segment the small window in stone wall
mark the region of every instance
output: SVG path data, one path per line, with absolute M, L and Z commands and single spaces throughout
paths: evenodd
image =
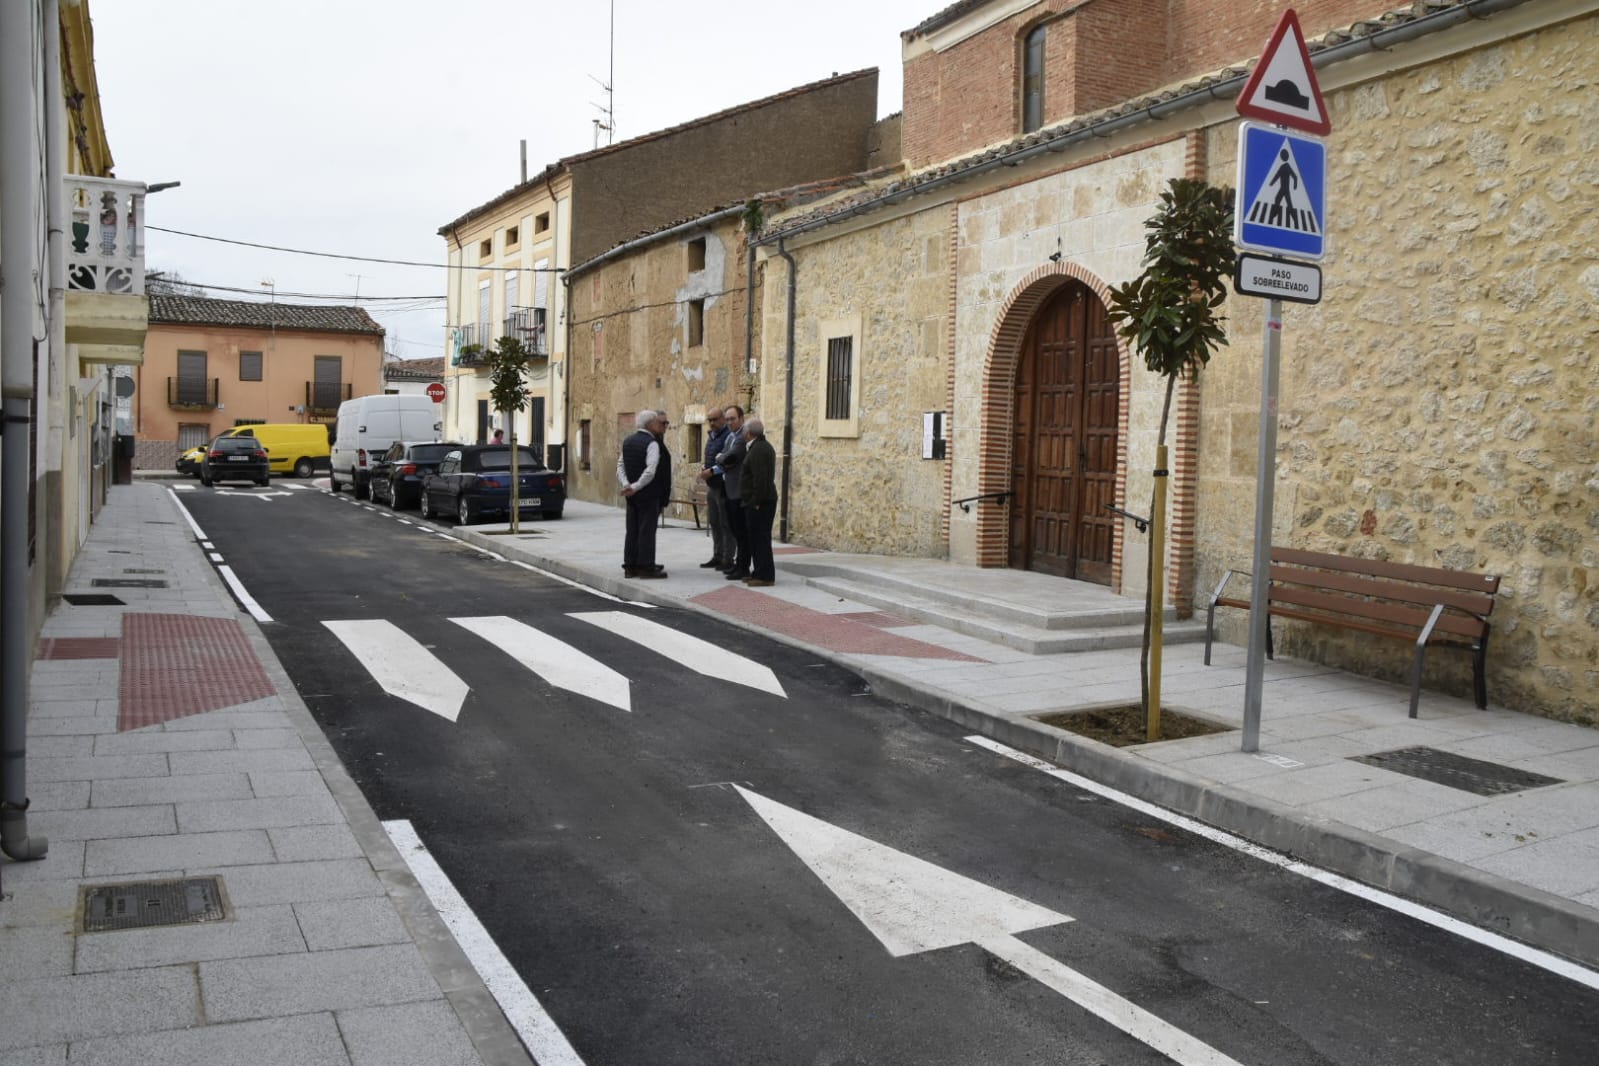
M 704 427 L 702 423 L 693 423 L 683 426 L 684 432 L 682 446 L 685 459 L 685 469 L 696 474 L 704 457 Z
M 520 227 L 510 227 L 506 230 L 505 243 L 507 247 L 518 245 L 520 241 Z
M 689 300 L 687 309 L 688 347 L 700 347 L 704 342 L 704 318 L 705 300 Z
M 860 319 L 858 315 L 820 323 L 821 343 L 817 353 L 818 435 L 824 437 L 859 437 L 860 391 L 863 370 Z
M 493 252 L 493 246 L 492 237 L 481 241 L 479 247 L 479 256 L 480 260 L 486 260 L 492 258 Z
M 263 381 L 263 356 L 261 351 L 239 351 L 239 381 Z
M 550 227 L 550 216 L 548 212 L 544 212 L 537 215 L 534 220 L 534 233 L 536 234 L 548 231 Z
M 592 434 L 592 421 L 585 419 L 580 421 L 578 436 L 578 458 L 580 470 L 592 470 L 591 454 Z
M 686 245 L 687 255 L 686 270 L 691 273 L 704 270 L 706 265 L 706 240 L 703 236 L 688 241 Z

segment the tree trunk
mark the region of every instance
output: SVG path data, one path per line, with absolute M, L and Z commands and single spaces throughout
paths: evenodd
M 1141 692 L 1141 707 L 1147 717 L 1150 709 L 1150 683 L 1149 664 L 1151 644 L 1154 581 L 1164 579 L 1163 560 L 1158 568 L 1155 553 L 1152 549 L 1147 555 L 1145 605 L 1140 666 Z M 1157 449 L 1166 445 L 1170 407 L 1178 375 L 1168 375 L 1157 441 Z M 1155 495 L 1161 488 L 1157 477 L 1151 496 L 1150 517 L 1155 513 Z

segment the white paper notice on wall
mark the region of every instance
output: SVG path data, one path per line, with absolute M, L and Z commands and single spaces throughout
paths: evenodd
M 922 459 L 946 459 L 949 421 L 946 412 L 939 412 L 924 412 L 924 420 L 922 450 Z

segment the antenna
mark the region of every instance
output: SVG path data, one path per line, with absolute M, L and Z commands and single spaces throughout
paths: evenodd
M 606 95 L 606 104 L 593 104 L 600 111 L 603 117 L 594 119 L 594 147 L 598 149 L 601 131 L 605 131 L 607 147 L 613 142 L 615 129 L 614 98 L 615 7 L 615 0 L 610 0 L 609 72 L 607 81 L 602 82 L 590 75 L 601 87 Z

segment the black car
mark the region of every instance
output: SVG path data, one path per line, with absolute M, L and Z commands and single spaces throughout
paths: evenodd
M 444 456 L 437 471 L 424 479 L 420 504 L 423 516 L 430 518 L 445 514 L 455 515 L 464 526 L 487 514 L 508 514 L 510 509 L 510 469 L 511 447 L 505 444 L 459 446 Z M 565 489 L 563 475 L 546 468 L 532 448 L 518 445 L 518 508 L 524 514 L 535 512 L 545 519 L 559 519 L 564 509 Z
M 418 506 L 421 499 L 421 489 L 425 477 L 438 469 L 440 461 L 450 452 L 464 447 L 458 442 L 402 442 L 394 443 L 383 456 L 369 467 L 369 483 L 371 499 L 375 503 L 387 503 L 391 509 L 399 510 Z
M 226 436 L 214 439 L 207 448 L 200 467 L 200 479 L 203 485 L 210 486 L 215 482 L 227 480 L 249 480 L 262 487 L 269 486 L 270 470 L 268 453 L 257 439 L 251 436 Z

